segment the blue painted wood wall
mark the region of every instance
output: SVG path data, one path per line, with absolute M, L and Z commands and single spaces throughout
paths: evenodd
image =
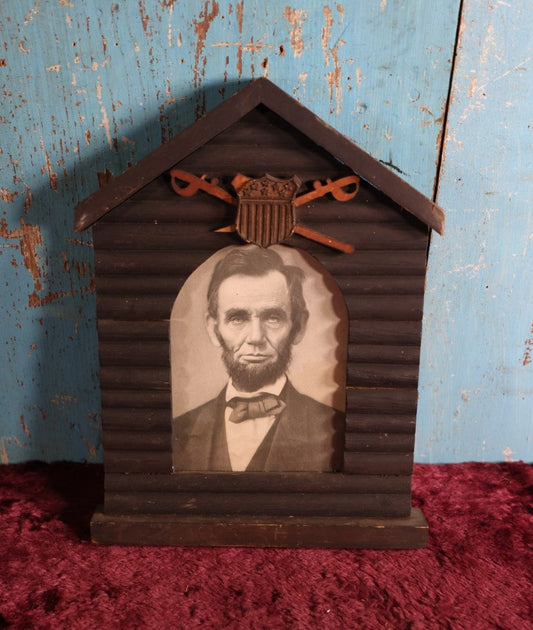
M 421 365 L 419 419 L 416 454 L 419 461 L 496 461 L 520 459 L 533 462 L 533 47 L 530 36 L 533 20 L 530 1 L 493 2 L 466 0 L 463 10 L 437 201 L 447 210 L 446 238 L 434 238 L 429 259 Z
M 437 195 L 448 216 L 446 236 L 432 238 L 424 327 L 416 460 L 429 462 L 518 459 L 532 460 L 533 364 L 532 214 L 533 118 L 529 105 L 533 88 L 529 34 L 533 21 L 526 0 L 503 3 L 469 0 L 456 0 L 374 0 L 370 2 L 219 1 L 153 0 L 79 3 L 75 0 L 4 0 L 0 8 L 0 338 L 3 355 L 0 384 L 0 463 L 32 460 L 102 461 L 91 234 L 73 233 L 73 206 L 98 188 L 98 174 L 120 173 L 255 77 L 266 76 L 428 196 Z M 454 76 L 452 70 L 458 30 L 460 36 Z

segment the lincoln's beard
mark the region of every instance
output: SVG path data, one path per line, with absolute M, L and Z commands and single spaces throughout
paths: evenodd
M 261 364 L 242 364 L 234 359 L 233 352 L 226 344 L 220 335 L 216 333 L 223 350 L 222 358 L 233 384 L 237 390 L 245 392 L 253 392 L 273 383 L 285 373 L 291 359 L 292 334 L 278 350 L 278 354 L 277 359 L 273 362 L 265 365 Z

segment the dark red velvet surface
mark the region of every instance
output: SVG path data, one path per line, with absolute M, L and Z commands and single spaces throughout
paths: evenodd
M 412 501 L 422 508 L 430 526 L 429 547 L 415 551 L 299 550 L 288 549 L 103 547 L 89 543 L 89 521 L 95 506 L 101 501 L 102 469 L 73 464 L 27 464 L 0 467 L 0 628 L 125 628 L 294 628 L 421 629 L 443 628 L 472 630 L 494 628 L 524 630 L 533 628 L 533 466 L 521 463 L 497 464 L 416 465 Z

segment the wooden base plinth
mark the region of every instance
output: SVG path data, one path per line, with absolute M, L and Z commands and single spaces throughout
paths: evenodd
M 418 508 L 413 508 L 408 518 L 363 518 L 308 516 L 304 517 L 270 516 L 205 516 L 140 514 L 134 515 L 113 515 L 96 511 L 91 522 L 91 537 L 93 542 L 103 544 L 177 546 L 234 546 L 257 547 L 406 549 L 425 548 L 428 538 L 428 525 L 422 513 Z

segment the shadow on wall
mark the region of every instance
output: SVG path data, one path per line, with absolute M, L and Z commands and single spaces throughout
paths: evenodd
M 2 341 L 6 349 L 7 362 L 0 402 L 4 411 L 0 433 L 0 462 L 5 464 L 32 460 L 53 461 L 102 462 L 94 265 L 91 230 L 75 234 L 73 227 L 75 205 L 94 192 L 98 187 L 161 145 L 153 139 L 170 138 L 196 120 L 196 112 L 213 107 L 247 84 L 246 82 L 208 85 L 200 92 L 192 92 L 166 109 L 164 117 L 158 111 L 147 122 L 131 129 L 120 129 L 116 135 L 131 138 L 127 146 L 121 147 L 117 139 L 113 139 L 112 148 L 94 150 L 94 141 L 84 159 L 56 167 L 50 159 L 40 173 L 32 174 L 39 185 L 27 189 L 26 199 L 13 195 L 0 223 L 0 235 L 6 244 L 1 257 L 6 299 L 0 304 L 0 318 L 8 324 L 2 327 Z M 65 135 L 72 138 L 81 129 L 72 127 Z

